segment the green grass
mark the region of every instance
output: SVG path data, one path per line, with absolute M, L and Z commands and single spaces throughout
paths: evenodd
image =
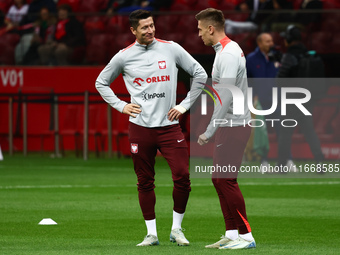
M 86 162 L 80 159 L 70 158 L 54 159 L 32 155 L 25 157 L 18 155 L 10 157 L 5 154 L 5 160 L 0 162 L 0 254 L 186 254 L 220 254 L 224 252 L 235 254 L 339 254 L 340 244 L 340 179 L 259 179 L 240 179 L 239 181 L 246 203 L 248 216 L 258 248 L 251 250 L 231 251 L 207 250 L 203 246 L 218 240 L 225 230 L 217 196 L 210 179 L 192 179 L 192 190 L 183 224 L 186 236 L 191 243 L 189 247 L 179 247 L 169 242 L 169 236 L 172 220 L 172 188 L 171 173 L 164 159 L 157 158 L 156 181 L 156 204 L 157 226 L 160 245 L 156 247 L 135 247 L 137 243 L 141 242 L 146 233 L 144 221 L 139 207 L 135 176 L 130 159 L 91 159 Z M 42 218 L 53 218 L 59 225 L 49 226 L 37 225 Z M 328 180 L 334 183 L 327 184 Z

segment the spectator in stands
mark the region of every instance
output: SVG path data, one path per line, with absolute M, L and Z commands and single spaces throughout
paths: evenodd
M 9 8 L 8 13 L 7 13 L 5 22 L 7 25 L 7 29 L 9 30 L 17 28 L 19 25 L 24 16 L 27 14 L 29 6 L 26 2 L 25 0 L 14 0 L 14 1 L 13 5 Z
M 131 12 L 138 9 L 143 9 L 151 11 L 153 10 L 157 10 L 170 7 L 173 1 L 171 0 L 147 0 L 149 1 L 141 0 L 110 0 L 108 3 L 107 7 L 106 12 L 109 16 L 113 15 L 114 12 L 126 13 Z
M 299 78 L 299 58 L 308 51 L 301 41 L 301 32 L 295 25 L 291 25 L 287 27 L 285 35 L 285 43 L 287 47 L 287 53 L 283 56 L 277 78 Z M 310 148 L 317 163 L 321 163 L 323 161 L 324 157 L 321 150 L 320 142 L 315 132 L 313 124 L 313 119 L 312 115 L 306 115 L 294 105 L 287 105 L 287 107 L 285 119 L 293 119 L 297 121 L 301 131 L 309 145 Z M 278 166 L 286 165 L 289 157 L 289 152 L 291 145 L 292 137 L 295 127 L 284 127 L 280 129 L 280 134 L 278 144 Z M 298 82 L 293 80 L 288 83 L 285 79 L 278 80 L 280 86 L 285 87 L 301 87 L 301 84 L 295 84 Z M 303 105 L 311 114 L 314 104 L 312 99 Z M 291 93 L 293 98 L 301 98 L 301 94 L 297 93 L 298 94 Z
M 27 14 L 23 18 L 20 23 L 21 30 L 20 31 L 21 37 L 20 41 L 16 47 L 15 52 L 15 60 L 16 64 L 22 64 L 23 58 L 27 52 L 31 45 L 31 43 L 33 36 L 34 31 L 33 27 L 33 23 L 39 18 L 39 13 L 42 7 L 47 7 L 51 14 L 52 13 L 56 13 L 56 5 L 54 1 L 52 0 L 32 0 L 29 6 Z
M 291 13 L 283 12 L 280 11 L 293 10 L 293 5 L 292 1 L 288 0 L 272 0 L 273 8 L 273 14 L 265 20 L 265 24 L 263 24 L 262 29 L 262 30 L 267 32 L 270 31 L 280 32 L 284 31 L 288 24 L 289 24 L 294 21 L 293 20 L 293 16 Z
M 258 11 L 274 10 L 273 9 L 273 4 L 271 0 L 248 0 L 241 2 L 236 8 L 236 10 L 239 10 L 243 12 L 251 12 L 247 20 L 248 21 L 252 22 L 258 25 L 262 23 L 270 14 L 266 13 L 258 13 Z
M 274 79 L 277 75 L 281 59 L 281 53 L 274 48 L 274 44 L 272 36 L 268 33 L 261 33 L 257 38 L 257 43 L 258 47 L 254 51 L 247 55 L 246 59 L 246 63 L 247 71 L 248 78 L 256 78 L 249 80 L 249 86 L 253 87 L 253 92 L 254 102 L 259 101 L 261 105 L 263 110 L 267 110 L 271 108 L 273 102 L 272 99 L 272 95 L 273 87 L 277 87 L 276 86 Z M 278 105 L 276 111 L 269 115 L 263 116 L 267 119 L 280 119 L 280 105 Z M 269 165 L 267 158 L 268 151 L 265 155 L 261 155 L 261 166 L 268 169 Z M 279 135 L 280 125 L 276 122 L 274 122 L 274 127 L 278 139 Z M 295 165 L 294 164 L 290 157 L 286 164 L 290 167 Z M 265 122 L 270 126 L 273 124 L 270 122 Z M 262 78 L 273 78 L 271 79 L 260 79 Z
M 272 0 L 245 0 L 238 5 L 235 9 L 244 12 L 251 12 L 248 17 L 247 21 L 234 21 L 230 19 L 226 19 L 225 24 L 225 30 L 226 34 L 236 34 L 244 32 L 249 32 L 257 30 L 259 26 L 270 14 L 266 13 L 258 13 L 258 11 L 267 10 L 273 10 Z
M 56 13 L 57 11 L 56 3 L 52 0 L 32 0 L 30 4 L 29 5 L 28 13 L 27 14 L 21 23 L 22 25 L 25 24 L 34 23 L 39 17 L 40 10 L 44 7 L 46 7 L 49 11 L 51 13 Z
M 55 30 L 55 28 L 56 20 L 54 16 L 50 14 L 48 8 L 44 7 L 40 10 L 40 17 L 34 24 L 34 34 L 32 40 L 31 45 L 28 51 L 25 55 L 23 61 L 22 65 L 34 65 L 39 64 L 39 59 L 38 48 L 39 46 L 47 43 L 52 41 Z
M 110 0 L 108 4 L 109 7 L 106 14 L 111 15 L 115 12 L 122 12 L 126 13 L 131 12 L 138 9 L 145 9 L 150 11 L 154 10 L 153 9 L 150 4 L 153 1 L 137 0 Z
M 41 64 L 47 65 L 48 64 L 65 65 L 69 65 L 69 59 L 71 55 L 76 47 L 81 46 L 85 44 L 85 36 L 82 24 L 73 16 L 71 15 L 72 11 L 70 6 L 66 4 L 58 6 L 58 20 L 55 31 L 53 40 L 49 41 L 42 45 L 38 47 L 38 51 L 40 58 Z
M 299 23 L 305 26 L 311 23 L 319 23 L 317 22 L 321 21 L 321 13 L 298 13 L 295 18 L 295 22 L 298 23 Z M 318 0 L 305 0 L 301 3 L 300 10 L 322 10 L 323 6 L 323 5 L 322 1 Z

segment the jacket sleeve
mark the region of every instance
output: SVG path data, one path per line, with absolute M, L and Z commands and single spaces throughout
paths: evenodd
M 189 74 L 193 79 L 189 93 L 188 91 L 186 98 L 179 104 L 187 110 L 190 108 L 202 92 L 202 88 L 203 88 L 207 78 L 207 74 L 202 66 L 186 51 L 177 43 L 173 43 L 174 51 L 176 55 L 176 64 Z
M 281 65 L 278 72 L 277 77 L 279 78 L 283 78 L 296 77 L 295 73 L 294 75 L 294 70 L 295 70 L 298 64 L 298 60 L 297 59 L 293 54 L 287 53 L 282 58 Z
M 215 88 L 221 99 L 222 103 L 217 102 L 214 108 L 214 111 L 210 122 L 204 134 L 209 140 L 213 136 L 219 127 L 219 125 L 215 124 L 214 120 L 220 119 L 224 119 L 226 117 L 233 99 L 232 95 L 229 89 L 228 89 L 223 85 L 234 85 L 235 87 L 238 69 L 239 65 L 238 61 L 240 60 L 231 54 L 227 53 L 222 53 L 219 59 L 219 61 L 214 68 L 219 68 L 220 76 L 221 78 L 220 83 L 215 85 Z
M 104 100 L 114 108 L 119 111 L 122 112 L 124 107 L 127 103 L 126 102 L 119 99 L 115 94 L 110 87 L 110 85 L 119 75 L 123 70 L 123 67 L 120 56 L 120 52 L 115 55 L 107 65 L 101 72 L 98 77 L 95 83 L 95 86 L 98 91 Z

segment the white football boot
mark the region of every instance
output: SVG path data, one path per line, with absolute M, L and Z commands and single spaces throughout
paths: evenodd
M 159 242 L 157 237 L 153 235 L 148 235 L 144 238 L 143 242 L 140 243 L 135 246 L 150 246 L 159 245 Z
M 183 234 L 184 229 L 178 228 L 173 230 L 172 230 L 170 234 L 170 240 L 171 242 L 175 242 L 180 246 L 188 246 L 190 244 L 188 240 L 185 238 L 184 233 Z
M 256 244 L 254 239 L 251 241 L 247 241 L 244 239 L 240 237 L 237 238 L 237 239 L 231 242 L 230 242 L 226 245 L 219 248 L 220 249 L 243 249 L 256 248 Z
M 218 242 L 208 245 L 205 246 L 205 248 L 215 248 L 217 249 L 228 244 L 228 243 L 232 242 L 232 240 L 228 238 L 223 235 L 222 235 L 220 240 Z

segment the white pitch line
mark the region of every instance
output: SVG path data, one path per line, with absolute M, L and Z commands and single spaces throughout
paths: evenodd
M 127 184 L 125 185 L 27 185 L 5 186 L 0 186 L 0 189 L 41 189 L 66 188 L 113 188 L 120 187 L 118 188 L 125 187 L 137 187 L 136 184 Z M 319 182 L 280 182 L 276 183 L 260 182 L 259 183 L 255 182 L 250 182 L 240 183 L 240 186 L 287 186 L 310 185 L 340 185 L 340 181 L 327 181 L 321 182 L 323 181 Z M 200 186 L 205 187 L 212 186 L 212 183 L 201 184 L 197 183 L 199 184 L 192 184 L 191 186 L 195 187 L 199 187 Z M 156 184 L 157 187 L 171 187 L 174 185 L 172 184 Z

